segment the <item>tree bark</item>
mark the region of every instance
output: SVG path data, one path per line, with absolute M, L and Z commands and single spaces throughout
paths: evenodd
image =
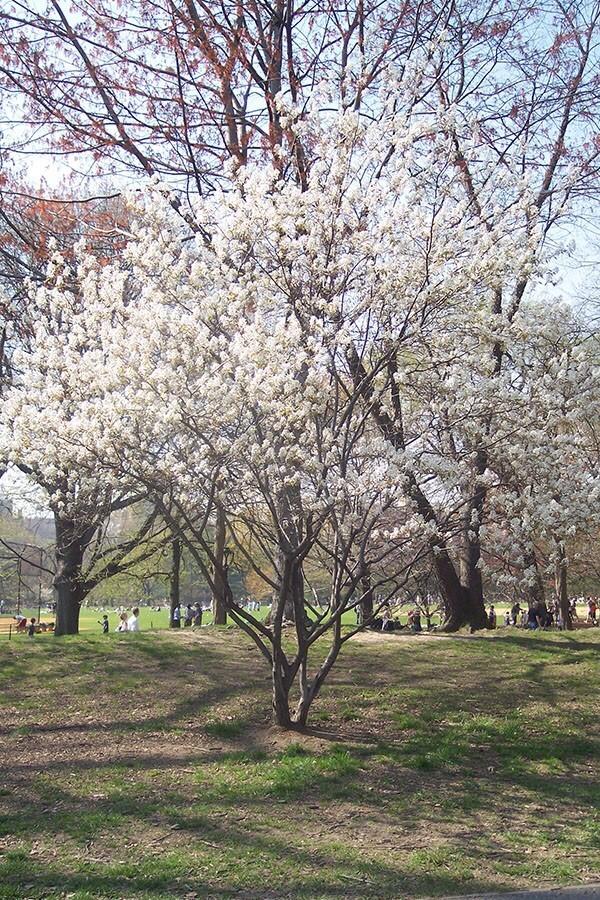
M 214 551 L 215 561 L 213 578 L 214 582 L 214 587 L 212 607 L 213 607 L 213 624 L 218 625 L 225 625 L 227 621 L 226 590 L 225 575 L 224 576 L 225 556 L 226 525 L 224 513 L 221 508 L 217 508 Z
M 374 599 L 370 575 L 367 573 L 361 578 L 362 596 L 359 606 L 359 621 L 361 625 L 373 618 L 374 604 Z
M 465 625 L 469 623 L 469 601 L 468 592 L 463 586 L 446 549 L 435 544 L 433 550 L 434 566 L 444 606 L 444 621 L 440 629 L 445 632 L 455 632 Z
M 525 568 L 529 568 L 533 567 L 535 571 L 535 578 L 534 583 L 527 591 L 529 602 L 534 604 L 539 603 L 545 603 L 545 592 L 543 580 L 539 572 L 536 555 L 534 549 L 529 549 L 524 555 L 524 562 Z
M 290 728 L 292 723 L 289 705 L 289 694 L 290 686 L 288 677 L 286 673 L 286 664 L 281 650 L 276 648 L 273 654 L 272 681 L 272 700 L 274 721 L 278 725 L 285 728 Z
M 564 541 L 557 540 L 557 547 L 558 554 L 557 565 L 557 589 L 558 601 L 565 630 L 573 630 L 573 624 L 569 602 L 568 591 L 568 563 Z
M 54 517 L 56 540 L 56 559 L 57 569 L 54 582 L 57 603 L 54 635 L 58 636 L 78 634 L 80 609 L 84 596 L 82 570 L 86 544 L 76 523 L 55 513 Z
M 181 609 L 179 620 L 174 620 L 174 611 L 176 607 L 180 607 L 180 580 L 181 558 L 181 541 L 177 538 L 172 541 L 171 550 L 172 548 L 172 558 L 169 587 L 170 607 L 169 628 L 176 628 L 180 627 L 181 621 Z

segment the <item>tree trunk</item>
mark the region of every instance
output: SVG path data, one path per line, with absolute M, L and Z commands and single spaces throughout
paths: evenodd
M 464 518 L 461 561 L 461 580 L 463 587 L 467 594 L 468 612 L 467 616 L 468 622 L 472 629 L 487 628 L 488 622 L 483 593 L 483 582 L 481 574 L 481 549 L 479 536 L 486 496 L 486 492 L 480 481 L 487 468 L 488 459 L 486 451 L 478 450 L 477 455 L 474 474 L 476 478 L 474 491 L 467 504 Z
M 568 594 L 568 563 L 565 545 L 563 541 L 557 541 L 558 560 L 557 561 L 557 591 L 558 601 L 565 630 L 573 630 L 573 625 Z
M 434 545 L 433 550 L 434 566 L 444 605 L 444 621 L 440 629 L 445 632 L 455 632 L 465 625 L 469 623 L 469 600 L 468 593 L 462 585 L 455 568 L 445 547 Z
M 171 550 L 172 548 L 172 558 L 169 587 L 170 605 L 169 628 L 179 628 L 181 621 L 181 609 L 179 619 L 174 620 L 174 610 L 180 606 L 180 579 L 181 557 L 181 541 L 177 538 L 172 541 Z
M 534 568 L 535 572 L 535 577 L 534 584 L 527 588 L 528 602 L 532 604 L 545 603 L 545 592 L 543 580 L 539 572 L 536 555 L 534 549 L 529 549 L 524 555 L 524 560 L 525 568 Z
M 82 586 L 82 570 L 86 544 L 80 535 L 80 530 L 75 522 L 61 517 L 55 513 L 54 517 L 56 540 L 56 548 L 55 552 L 57 567 L 54 583 L 57 603 L 55 629 L 53 633 L 57 636 L 78 634 L 80 609 L 84 596 Z
M 218 625 L 225 625 L 227 621 L 226 590 L 225 578 L 224 574 L 225 558 L 226 523 L 224 514 L 220 507 L 217 508 L 214 553 L 216 562 L 213 577 L 214 583 L 213 604 L 213 624 Z
M 374 606 L 374 599 L 370 576 L 367 572 L 361 579 L 362 594 L 362 598 L 359 605 L 359 623 L 362 624 L 371 620 L 373 616 Z
M 279 648 L 274 648 L 273 656 L 272 677 L 272 700 L 274 721 L 278 725 L 285 728 L 290 728 L 292 724 L 289 705 L 289 694 L 290 684 L 286 672 L 286 664 L 282 652 Z

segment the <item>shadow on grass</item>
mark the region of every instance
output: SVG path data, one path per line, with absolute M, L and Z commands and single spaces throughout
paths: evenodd
M 180 686 L 183 663 L 201 664 L 206 687 L 176 703 L 169 713 L 132 722 L 116 718 L 100 730 L 108 743 L 115 731 L 162 731 L 202 716 L 204 731 L 241 749 L 208 748 L 207 753 L 118 755 L 105 760 L 78 757 L 48 762 L 48 779 L 23 783 L 22 772 L 33 767 L 17 763 L 6 772 L 21 777 L 21 787 L 0 799 L 7 812 L 0 820 L 2 834 L 59 845 L 67 835 L 68 868 L 52 862 L 38 870 L 27 851 L 5 857 L 0 897 L 49 897 L 75 891 L 91 897 L 175 897 L 193 893 L 222 896 L 341 897 L 399 897 L 491 891 L 510 886 L 499 865 L 493 882 L 479 874 L 482 855 L 505 852 L 493 837 L 483 844 L 491 810 L 508 822 L 518 818 L 526 801 L 574 817 L 600 801 L 600 791 L 591 766 L 600 752 L 597 708 L 588 706 L 586 731 L 566 702 L 574 686 L 590 680 L 572 673 L 567 687 L 554 673 L 557 655 L 585 649 L 593 661 L 600 644 L 562 635 L 556 639 L 510 634 L 494 640 L 461 639 L 381 646 L 376 654 L 364 646 L 351 651 L 326 692 L 323 709 L 357 711 L 356 723 L 306 729 L 309 737 L 330 741 L 331 748 L 318 753 L 295 747 L 269 754 L 246 733 L 258 719 L 247 705 L 268 703 L 263 666 L 258 662 L 256 679 L 222 647 L 213 651 L 204 647 L 175 654 L 175 674 L 149 672 L 164 680 L 163 687 Z M 371 847 L 335 844 L 347 838 L 344 816 L 334 820 L 344 804 L 352 804 L 366 830 L 373 824 L 392 833 L 400 821 L 410 835 L 437 823 L 456 828 L 447 844 L 383 855 Z M 103 863 L 82 848 L 107 834 L 143 836 L 135 851 L 139 864 Z M 26 725 L 28 735 L 63 732 L 68 741 L 74 733 L 98 730 L 97 722 Z M 152 662 L 169 661 L 172 651 L 139 643 L 140 654 Z M 221 712 L 238 695 L 246 702 L 244 716 L 229 718 Z M 61 784 L 62 773 L 98 773 L 93 781 L 83 774 L 79 785 Z M 334 821 L 334 831 L 323 838 L 321 809 Z M 195 774 L 178 785 L 177 768 L 192 766 Z M 378 727 L 368 729 L 360 719 L 372 712 Z M 536 811 L 526 821 L 539 828 Z
M 293 828 L 263 835 L 254 830 L 244 830 L 230 822 L 219 824 L 205 815 L 198 815 L 183 807 L 179 796 L 177 809 L 168 806 L 162 814 L 172 827 L 183 833 L 180 847 L 148 856 L 152 841 L 137 850 L 135 863 L 104 864 L 84 857 L 66 873 L 53 863 L 40 870 L 33 865 L 30 854 L 25 850 L 8 853 L 0 867 L 0 898 L 24 896 L 19 891 L 26 885 L 28 898 L 62 896 L 73 891 L 88 892 L 93 898 L 147 896 L 158 898 L 184 896 L 193 891 L 205 896 L 270 897 L 373 897 L 386 898 L 432 894 L 446 894 L 464 889 L 467 882 L 470 890 L 488 891 L 502 886 L 502 882 L 470 877 L 473 861 L 464 856 L 458 846 L 439 847 L 428 851 L 415 851 L 385 862 L 368 853 L 358 853 L 337 842 L 315 848 L 313 840 L 297 846 L 297 835 Z M 146 806 L 132 803 L 131 813 L 144 818 L 150 811 Z M 227 862 L 229 872 L 219 877 L 219 871 Z M 202 873 L 216 869 L 218 874 L 208 875 Z

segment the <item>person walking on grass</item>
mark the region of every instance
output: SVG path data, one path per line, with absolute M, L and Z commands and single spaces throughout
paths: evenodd
M 201 602 L 197 601 L 194 606 L 194 614 L 193 623 L 194 627 L 202 627 L 202 620 L 203 612 Z
M 35 625 L 36 621 L 35 617 L 30 618 L 30 623 L 27 629 L 27 633 L 30 638 L 33 638 L 35 634 L 36 630 Z
M 104 634 L 108 634 L 109 632 L 109 622 L 108 615 L 104 614 L 101 623 L 99 620 L 98 624 L 101 624 L 102 628 L 102 633 Z

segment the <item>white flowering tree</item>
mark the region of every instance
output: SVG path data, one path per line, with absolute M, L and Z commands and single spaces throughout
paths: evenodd
M 84 304 L 90 311 L 89 297 L 99 266 L 92 253 L 76 274 L 59 253 L 53 253 L 47 268 L 45 284 L 37 289 L 30 289 L 24 333 L 13 352 L 10 379 L 4 390 L 0 436 L 0 456 L 4 463 L 18 468 L 43 490 L 55 523 L 55 587 L 57 600 L 56 635 L 75 634 L 78 630 L 80 607 L 85 598 L 101 581 L 126 571 L 129 566 L 151 556 L 166 538 L 166 527 L 156 508 L 147 504 L 147 495 L 136 486 L 111 482 L 91 466 L 92 457 L 83 446 L 73 444 L 73 435 L 79 426 L 79 404 L 86 391 L 82 359 L 99 345 L 98 320 L 87 319 L 85 329 L 79 324 Z M 117 541 L 109 534 L 111 515 L 139 503 L 138 522 L 132 533 Z M 99 296 L 95 307 L 97 316 L 102 317 L 102 300 Z
M 194 214 L 205 236 L 182 241 L 182 227 L 160 185 L 146 195 L 121 262 L 98 268 L 82 250 L 77 277 L 77 303 L 66 330 L 45 329 L 36 342 L 34 373 L 47 360 L 60 360 L 65 384 L 53 402 L 60 422 L 45 428 L 45 440 L 54 444 L 42 461 L 58 456 L 113 490 L 126 485 L 150 495 L 196 558 L 213 590 L 220 580 L 230 616 L 250 634 L 272 667 L 275 720 L 302 724 L 348 634 L 341 631 L 342 616 L 384 582 L 402 583 L 412 562 L 432 553 L 453 628 L 465 621 L 464 599 L 451 552 L 444 497 L 451 498 L 462 468 L 449 466 L 431 451 L 435 443 L 431 401 L 443 365 L 474 367 L 487 297 L 498 281 L 523 266 L 532 249 L 519 230 L 528 195 L 515 205 L 513 183 L 510 204 L 489 229 L 473 211 L 455 167 L 448 163 L 448 119 L 421 121 L 409 103 L 376 124 L 366 125 L 354 114 L 320 117 L 293 124 L 313 148 L 314 160 L 306 184 L 285 180 L 270 166 L 239 170 L 230 190 L 197 204 Z M 226 568 L 214 551 L 211 537 L 219 515 L 227 526 L 230 545 L 273 589 L 275 600 L 269 627 L 238 606 L 226 583 Z M 306 599 L 305 563 L 316 558 L 331 571 L 327 608 L 311 611 Z M 325 660 L 310 671 L 309 652 L 325 634 L 331 638 Z M 490 178 L 489 203 L 500 203 L 509 182 Z M 294 620 L 295 649 L 286 651 L 283 636 L 285 619 Z M 59 309 L 69 294 L 68 284 L 54 283 L 53 303 Z M 290 697 L 298 679 L 299 695 L 294 711 Z M 13 431 L 24 426 L 12 408 Z
M 525 303 L 507 327 L 503 342 L 509 360 L 502 378 L 502 394 L 509 398 L 499 427 L 505 431 L 490 449 L 490 510 L 482 543 L 495 560 L 502 559 L 507 566 L 506 574 L 495 573 L 497 580 L 521 589 L 533 600 L 543 599 L 545 576 L 556 573 L 557 592 L 565 627 L 571 626 L 568 596 L 569 547 L 596 533 L 599 525 L 597 500 L 600 489 L 597 447 L 594 436 L 598 427 L 600 376 L 596 341 L 568 306 L 539 301 Z M 546 548 L 544 561 L 536 551 L 536 546 Z

